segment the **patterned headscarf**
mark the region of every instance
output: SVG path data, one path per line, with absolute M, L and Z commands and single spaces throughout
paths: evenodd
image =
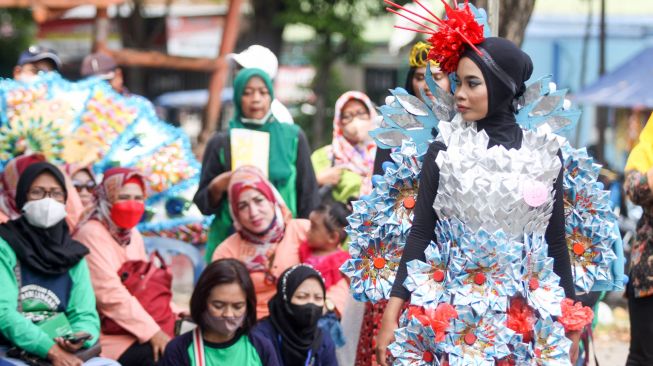
M 112 237 L 121 245 L 128 245 L 131 239 L 132 231 L 137 229 L 124 229 L 117 226 L 113 221 L 111 217 L 111 211 L 112 205 L 118 198 L 119 192 L 122 187 L 129 182 L 135 181 L 140 184 L 143 189 L 144 195 L 146 191 L 145 186 L 145 179 L 140 173 L 133 169 L 120 167 L 116 168 L 111 168 L 104 172 L 103 180 L 97 188 L 95 193 L 97 204 L 94 212 L 91 214 L 90 219 L 95 219 L 101 222 L 109 231 Z
M 11 221 L 21 216 L 21 212 L 17 208 L 15 200 L 17 187 L 20 175 L 30 165 L 37 162 L 45 162 L 46 158 L 40 154 L 35 154 L 31 155 L 21 155 L 9 161 L 5 167 L 0 180 L 0 210 L 6 214 Z
M 283 237 L 285 232 L 286 222 L 291 219 L 291 214 L 285 203 L 278 192 L 270 182 L 263 176 L 259 169 L 249 166 L 245 166 L 237 169 L 232 173 L 229 184 L 228 192 L 230 213 L 234 224 L 234 228 L 245 241 L 259 245 L 259 247 L 253 255 L 248 258 L 241 258 L 250 271 L 254 271 L 265 270 L 269 257 Z M 261 234 L 252 233 L 244 227 L 240 222 L 237 214 L 238 210 L 238 201 L 240 194 L 248 189 L 254 189 L 258 191 L 269 201 L 274 205 L 275 215 L 268 229 Z
M 86 166 L 74 163 L 65 164 L 63 168 L 68 177 L 72 180 L 75 174 L 83 171 L 87 173 L 95 183 L 96 181 L 97 183 L 95 174 L 94 174 L 92 166 L 86 164 Z M 85 207 L 82 214 L 81 220 L 83 220 L 89 215 L 93 213 L 96 202 L 96 197 L 93 193 L 93 204 L 87 208 Z
M 375 153 L 376 155 L 376 145 L 373 140 L 369 139 L 354 146 L 344 137 L 342 129 L 341 116 L 342 110 L 346 103 L 351 100 L 357 100 L 363 103 L 367 108 L 372 122 L 376 120 L 377 114 L 374 105 L 366 94 L 358 91 L 348 91 L 338 98 L 335 107 L 335 113 L 333 123 L 333 137 L 331 147 L 332 159 L 334 162 L 334 167 L 342 168 L 351 171 L 360 175 L 364 178 L 361 190 L 361 195 L 369 194 L 372 189 L 371 179 L 373 172 Z

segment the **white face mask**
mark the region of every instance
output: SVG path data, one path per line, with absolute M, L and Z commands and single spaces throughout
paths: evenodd
M 255 119 L 242 117 L 241 120 L 243 123 L 247 123 L 257 125 L 262 125 L 266 123 L 272 114 L 272 112 L 271 107 L 270 109 L 263 118 L 259 119 Z
M 49 197 L 41 199 L 27 202 L 23 207 L 23 214 L 28 222 L 32 225 L 39 228 L 50 228 L 65 218 L 67 214 L 63 203 L 57 201 Z

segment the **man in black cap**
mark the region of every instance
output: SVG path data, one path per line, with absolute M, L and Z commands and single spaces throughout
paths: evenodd
M 109 82 L 112 87 L 116 92 L 126 96 L 130 94 L 128 90 L 124 85 L 124 80 L 122 70 L 111 56 L 100 52 L 96 52 L 85 57 L 81 65 L 80 73 L 82 77 L 96 76 Z
M 15 80 L 20 81 L 28 82 L 34 79 L 40 71 L 46 72 L 53 71 L 59 71 L 61 67 L 61 60 L 55 51 L 49 48 L 38 46 L 31 46 L 20 54 L 17 64 L 14 68 L 13 75 Z

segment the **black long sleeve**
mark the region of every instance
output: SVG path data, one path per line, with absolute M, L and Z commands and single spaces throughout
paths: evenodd
M 425 261 L 424 252 L 431 240 L 435 240 L 435 228 L 438 218 L 433 207 L 439 184 L 439 169 L 435 161 L 438 151 L 447 149 L 442 143 L 434 143 L 429 146 L 422 168 L 416 205 L 414 211 L 413 225 L 409 234 L 400 263 L 392 290 L 390 295 L 408 300 L 411 294 L 403 285 L 407 275 L 406 264 L 414 259 Z M 554 259 L 554 271 L 560 278 L 560 286 L 564 289 L 566 297 L 575 299 L 575 294 L 570 261 L 566 241 L 563 193 L 563 170 L 561 169 L 554 185 L 555 193 L 553 211 L 545 235 L 545 239 L 549 245 L 548 255 Z
M 212 205 L 210 196 L 209 187 L 212 180 L 221 173 L 231 170 L 230 145 L 228 132 L 218 132 L 210 139 L 205 150 L 201 170 L 200 181 L 198 186 L 198 190 L 194 196 L 193 201 L 204 215 L 208 215 L 217 214 L 219 210 L 220 204 Z M 222 198 L 226 199 L 226 195 Z
M 548 256 L 554 259 L 554 271 L 560 278 L 560 285 L 564 290 L 567 298 L 575 299 L 575 290 L 566 238 L 564 207 L 563 174 L 564 166 L 560 171 L 557 179 L 554 185 L 555 193 L 553 208 L 551 217 L 545 233 L 545 238 L 548 245 Z M 562 156 L 560 151 L 558 155 L 562 163 Z
M 303 131 L 299 130 L 296 165 L 297 173 L 296 183 L 297 205 L 297 218 L 308 218 L 310 212 L 316 208 L 319 203 L 318 186 L 313 166 L 310 159 L 311 153 L 307 139 Z
M 406 264 L 414 259 L 425 261 L 425 256 L 424 251 L 432 240 L 435 240 L 435 228 L 438 218 L 433 207 L 433 203 L 437 193 L 439 182 L 439 168 L 435 162 L 438 152 L 446 149 L 445 145 L 436 141 L 430 145 L 425 155 L 420 178 L 419 183 L 418 193 L 414 210 L 413 224 L 410 231 L 391 292 L 390 296 L 397 297 L 408 300 L 410 296 L 410 292 L 402 285 L 407 277 L 407 269 Z
M 382 168 L 382 164 L 387 161 L 392 161 L 390 154 L 391 154 L 391 149 L 385 149 L 377 146 L 374 162 L 373 173 L 375 175 L 383 175 L 384 173 Z

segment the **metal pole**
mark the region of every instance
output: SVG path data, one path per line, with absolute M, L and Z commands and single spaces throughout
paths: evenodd
M 230 0 L 218 57 L 216 59 L 216 68 L 211 77 L 209 87 L 209 95 L 202 132 L 199 137 L 199 141 L 198 152 L 202 155 L 205 144 L 216 129 L 220 112 L 221 104 L 221 92 L 224 87 L 228 70 L 226 59 L 227 54 L 233 52 L 237 38 L 239 26 L 240 8 L 243 0 Z
M 605 150 L 606 140 L 605 133 L 607 128 L 608 112 L 608 108 L 604 106 L 599 106 L 597 109 L 597 124 L 598 134 L 597 159 L 600 162 L 605 162 Z M 606 25 L 605 12 L 606 0 L 601 0 L 600 7 L 600 22 L 599 57 L 599 76 L 603 75 L 605 71 L 606 43 Z

